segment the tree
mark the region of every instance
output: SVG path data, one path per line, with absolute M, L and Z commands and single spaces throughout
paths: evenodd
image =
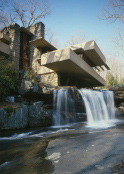
M 116 50 L 119 57 L 120 57 L 124 58 L 124 34 L 119 30 L 121 29 L 117 29 L 116 33 L 116 37 L 111 39 L 113 40 L 112 41 L 114 45 L 114 50 Z
M 53 45 L 57 48 L 60 48 L 60 44 L 57 37 L 57 33 L 50 28 L 48 28 L 45 32 L 47 41 Z
M 107 72 L 106 76 L 106 80 L 110 78 L 110 82 L 107 80 L 106 81 L 107 86 L 112 86 L 112 82 L 114 84 L 115 82 L 122 83 L 123 83 L 124 75 L 124 64 L 123 60 L 124 56 L 124 35 L 119 29 L 116 31 L 116 35 L 112 40 L 114 46 L 113 53 L 114 53 L 112 58 L 108 59 L 108 63 L 110 67 L 111 70 L 109 71 L 112 72 L 108 74 Z M 124 24 L 124 0 L 108 0 L 108 2 L 107 6 L 104 6 L 101 18 L 102 19 L 106 20 L 110 20 L 111 22 L 120 21 L 121 21 L 122 24 Z
M 7 26 L 13 23 L 13 22 L 17 22 L 17 21 L 23 25 L 21 26 L 28 27 L 33 24 L 37 22 L 39 19 L 44 18 L 48 15 L 50 14 L 51 10 L 50 11 L 50 6 L 48 0 L 41 0 L 43 1 L 37 0 L 25 0 L 25 4 L 23 0 L 18 1 L 18 0 L 7 0 L 6 5 L 3 0 L 1 1 L 4 2 L 0 4 L 3 6 L 4 4 L 4 8 L 0 8 L 0 26 L 3 27 Z M 10 3 L 7 3 L 8 2 Z
M 101 18 L 105 20 L 108 19 L 113 22 L 117 21 L 115 20 L 120 20 L 124 25 L 124 0 L 109 0 L 107 6 L 106 5 L 103 9 L 102 17 Z
M 0 3 L 0 28 L 1 28 L 5 27 L 8 23 L 9 17 L 7 13 L 6 14 L 6 10 L 5 10 L 8 5 L 8 0 L 3 1 L 5 0 L 1 0 Z M 7 20 L 7 18 L 8 18 L 8 19 Z
M 0 3 L 0 8 L 1 12 L 2 10 L 5 6 L 7 2 L 7 0 L 1 0 Z
M 124 78 L 124 61 L 123 60 L 119 60 L 118 55 L 114 54 L 114 55 L 108 58 L 107 59 L 107 64 L 109 65 L 110 69 L 110 71 L 109 71 L 114 78 L 119 82 L 117 83 L 122 83 Z M 107 72 L 105 71 L 101 71 L 103 72 L 98 72 L 105 80 L 106 78 L 106 76 Z
M 83 31 L 80 32 L 76 34 L 72 34 L 69 39 L 70 40 L 66 41 L 65 46 L 68 47 L 66 46 L 71 46 L 77 44 L 79 44 L 86 41 L 86 36 L 85 32 L 81 32 Z
M 114 86 L 118 85 L 118 82 L 110 72 L 107 72 L 105 79 L 105 87 L 109 89 L 110 88 L 114 87 Z
M 1 56 L 0 59 L 0 101 L 3 101 L 5 97 L 12 94 L 17 92 L 18 90 L 19 80 L 18 75 L 19 77 L 18 71 L 17 71 L 13 62 L 8 60 L 5 58 Z

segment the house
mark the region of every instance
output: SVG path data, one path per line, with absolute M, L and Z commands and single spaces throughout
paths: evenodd
M 34 25 L 33 25 L 28 28 L 21 27 L 16 23 L 10 26 L 3 29 L 0 33 L 0 54 L 10 58 L 11 60 L 15 62 L 17 69 L 22 70 L 26 70 L 27 67 L 32 67 L 37 74 L 41 76 L 41 82 L 47 84 L 54 86 L 76 86 L 80 88 L 83 87 L 90 87 L 101 86 L 105 85 L 105 81 L 98 73 L 98 71 L 110 70 L 106 63 L 106 59 L 94 40 L 75 45 L 62 49 L 58 50 L 55 47 L 45 40 L 44 36 L 45 30 L 44 23 L 40 22 Z

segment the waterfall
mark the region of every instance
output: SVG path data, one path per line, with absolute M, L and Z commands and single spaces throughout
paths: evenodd
M 103 91 L 104 99 L 106 103 L 108 112 L 109 114 L 110 119 L 114 119 L 115 117 L 115 111 L 114 107 L 115 109 L 114 100 L 114 95 L 113 91 Z
M 115 121 L 115 111 L 114 100 L 114 96 L 112 91 L 95 91 L 87 89 L 80 89 L 79 91 L 84 101 L 86 109 L 87 119 L 87 125 L 90 127 L 107 127 L 112 126 L 114 121 Z
M 73 89 L 69 88 L 62 88 L 59 90 L 54 90 L 53 94 L 54 98 L 54 102 L 53 117 L 53 123 L 55 126 L 66 125 L 71 122 L 75 122 L 75 104 L 74 93 Z
M 87 89 L 83 89 L 78 90 L 77 91 L 80 96 L 81 100 L 79 100 L 81 104 L 81 106 L 85 105 L 85 109 L 87 120 L 87 126 L 90 127 L 107 127 L 112 126 L 113 122 L 115 119 L 115 111 L 114 100 L 114 96 L 112 91 L 98 91 Z M 77 111 L 76 107 L 77 107 L 75 94 L 73 88 L 62 88 L 59 90 L 54 90 L 53 97 L 54 95 L 53 123 L 54 125 L 58 126 L 62 125 L 66 125 L 71 122 L 76 122 L 76 117 Z M 81 110 L 80 114 L 82 112 Z

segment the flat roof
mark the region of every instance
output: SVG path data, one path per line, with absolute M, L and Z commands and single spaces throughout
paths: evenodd
M 41 48 L 47 47 L 51 49 L 51 51 L 57 50 L 57 48 L 52 45 L 43 38 L 41 36 L 40 38 L 30 41 L 30 43 L 34 45 L 36 47 L 43 47 Z
M 74 45 L 70 47 L 74 52 L 84 52 L 87 56 L 94 64 L 96 66 L 106 65 L 106 59 L 102 52 L 99 48 L 94 40 L 92 40 L 90 41 L 84 42 L 81 44 Z
M 3 33 L 0 33 L 0 40 L 4 43 L 9 44 L 10 40 L 9 36 Z

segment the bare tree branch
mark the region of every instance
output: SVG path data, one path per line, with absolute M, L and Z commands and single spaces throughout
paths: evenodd
M 5 7 L 5 6 L 9 5 L 8 4 L 7 0 L 0 0 L 0 9 L 2 12 Z
M 112 38 L 112 42 L 114 43 L 114 51 L 115 49 L 118 54 L 119 55 L 123 58 L 124 58 L 124 33 L 123 35 L 119 29 L 117 29 L 116 34 L 117 36 L 114 38 Z
M 76 34 L 71 35 L 69 39 L 65 44 L 66 48 L 68 46 L 76 45 L 74 44 L 79 44 L 86 41 L 86 36 L 85 32 L 81 32 L 83 31 L 80 32 L 75 35 Z
M 116 20 L 120 20 L 124 25 L 124 0 L 109 0 L 107 6 L 104 6 L 102 11 L 102 15 L 101 15 L 100 19 L 105 20 L 109 19 L 111 22 L 115 22 Z
M 48 30 L 47 28 L 45 32 L 47 41 L 53 45 L 57 48 L 60 48 L 60 44 L 57 37 L 57 33 L 51 29 L 49 27 Z
M 23 27 L 28 27 L 36 22 L 42 18 L 44 18 L 51 13 L 50 7 L 49 0 L 25 0 L 25 3 L 23 0 L 17 1 L 19 0 L 5 0 L 9 2 L 9 6 L 5 5 L 4 4 L 4 0 L 2 0 L 1 0 L 0 5 L 0 25 L 3 25 L 3 28 L 6 25 L 11 24 L 11 22 L 21 22 Z M 5 7 L 3 11 L 1 10 L 3 6 Z M 11 16 L 10 14 L 11 12 Z M 6 22 L 7 21 L 9 22 Z
M 51 10 L 50 10 L 48 1 L 44 0 L 42 0 L 42 5 L 38 3 L 40 2 L 37 2 L 39 9 L 40 12 L 39 15 L 38 15 L 34 18 L 33 18 L 29 24 L 28 25 L 28 26 L 34 24 L 38 19 L 43 18 L 44 18 L 51 13 Z M 29 12 L 30 12 L 30 11 L 29 10 Z

